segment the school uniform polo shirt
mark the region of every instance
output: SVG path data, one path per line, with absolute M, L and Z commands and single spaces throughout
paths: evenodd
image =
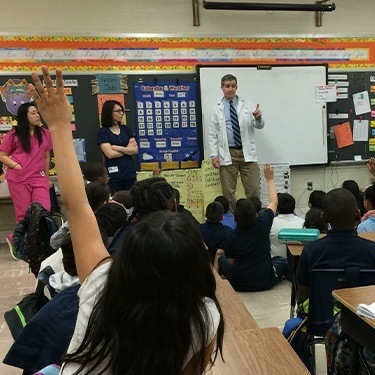
M 323 238 L 310 242 L 305 245 L 300 258 L 297 270 L 297 284 L 305 286 L 310 286 L 310 274 L 312 269 L 342 269 L 348 267 L 358 267 L 361 269 L 375 269 L 375 242 L 359 237 L 355 230 L 332 230 L 328 231 L 327 236 Z
M 234 258 L 234 263 L 229 276 L 229 280 L 234 289 L 240 291 L 254 291 L 270 289 L 277 281 L 271 261 L 270 248 L 270 240 L 269 236 L 274 217 L 274 212 L 270 209 L 266 209 L 262 214 L 258 216 L 254 225 L 248 229 L 241 229 L 237 227 L 234 231 L 227 236 L 227 241 L 225 249 L 225 255 L 229 258 Z

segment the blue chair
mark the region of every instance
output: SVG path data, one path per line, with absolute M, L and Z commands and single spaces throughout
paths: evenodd
M 358 267 L 348 267 L 344 269 L 312 269 L 310 277 L 309 310 L 307 328 L 307 332 L 310 336 L 309 341 L 310 346 L 313 356 L 313 365 L 315 371 L 315 345 L 318 343 L 324 343 L 324 338 L 328 330 L 332 324 L 335 318 L 333 309 L 334 299 L 331 292 L 336 289 L 348 288 L 353 287 L 371 285 L 375 284 L 375 269 L 361 269 Z

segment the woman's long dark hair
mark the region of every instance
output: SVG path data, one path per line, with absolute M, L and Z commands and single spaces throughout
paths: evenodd
M 101 115 L 101 123 L 102 127 L 106 127 L 108 128 L 114 126 L 113 122 L 112 113 L 115 106 L 116 105 L 120 106 L 123 111 L 124 111 L 124 109 L 123 105 L 119 102 L 115 100 L 107 100 L 103 105 Z M 121 125 L 121 122 L 119 122 L 118 125 Z
M 36 107 L 35 103 L 22 103 L 18 109 L 17 114 L 17 126 L 15 126 L 15 135 L 17 136 L 22 148 L 25 153 L 30 153 L 31 149 L 30 136 L 31 135 L 30 130 L 30 125 L 27 116 L 29 108 L 32 106 Z M 34 131 L 34 136 L 37 138 L 39 146 L 41 145 L 42 141 L 42 131 L 39 126 L 35 126 Z
M 109 271 L 107 283 L 98 302 L 93 309 L 83 341 L 76 352 L 65 356 L 64 361 L 78 363 L 80 367 L 76 374 L 88 374 L 102 365 L 103 361 L 107 364 L 98 374 L 110 373 L 114 375 L 120 374 L 135 375 L 153 374 L 174 375 L 181 373 L 187 355 L 193 340 L 191 331 L 195 332 L 200 346 L 194 350 L 198 353 L 197 373 L 204 372 L 204 350 L 210 344 L 208 336 L 208 323 L 210 314 L 206 309 L 203 298 L 208 296 L 215 302 L 221 317 L 217 333 L 217 345 L 214 358 L 222 347 L 224 326 L 220 306 L 215 295 L 216 283 L 210 265 L 210 261 L 196 226 L 179 214 L 166 211 L 160 211 L 149 215 L 132 228 L 125 239 L 122 249 L 117 252 Z

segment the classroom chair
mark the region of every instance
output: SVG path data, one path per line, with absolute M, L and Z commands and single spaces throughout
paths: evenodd
M 344 269 L 315 269 L 311 271 L 310 282 L 309 307 L 307 330 L 309 337 L 309 343 L 313 357 L 314 374 L 316 369 L 315 354 L 315 345 L 319 343 L 324 343 L 324 338 L 328 330 L 332 324 L 335 318 L 334 313 L 334 299 L 332 296 L 332 291 L 338 289 L 371 285 L 375 284 L 375 270 L 369 269 L 361 269 L 358 267 L 348 267 Z

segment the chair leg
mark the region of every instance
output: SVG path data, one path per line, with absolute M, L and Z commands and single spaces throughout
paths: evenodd
M 362 366 L 362 367 L 365 371 L 366 375 L 370 375 L 373 373 L 369 367 L 367 362 L 365 358 L 364 357 L 363 350 L 365 349 L 361 346 L 359 346 L 358 349 L 358 357 L 359 361 Z

